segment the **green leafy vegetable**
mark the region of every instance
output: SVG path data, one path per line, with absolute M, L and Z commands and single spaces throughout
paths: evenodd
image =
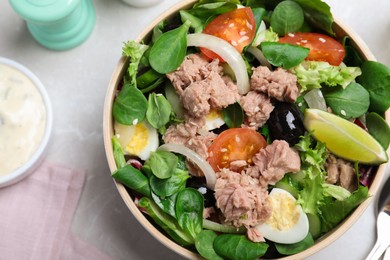
M 148 69 L 147 71 L 137 77 L 137 87 L 142 90 L 143 89 L 147 88 L 162 77 L 165 76 L 159 73 L 152 69 Z
M 192 9 L 188 10 L 189 13 L 201 19 L 204 24 L 208 22 L 211 18 L 223 13 L 237 9 L 237 4 L 241 4 L 240 3 L 239 1 L 229 1 L 231 2 L 221 1 L 216 2 L 214 1 L 199 1 L 194 5 Z
M 327 91 L 323 91 L 324 97 L 328 106 L 332 107 L 332 112 L 343 118 L 348 119 L 353 118 L 357 118 L 366 113 L 369 107 L 370 103 L 370 98 L 369 94 L 365 88 L 358 83 L 352 82 L 344 89 L 340 87 L 332 88 L 328 88 Z
M 357 82 L 366 88 L 370 95 L 370 104 L 369 111 L 374 112 L 381 114 L 385 112 L 390 106 L 390 68 L 385 65 L 375 61 L 365 61 L 362 65 L 361 69 L 363 74 L 357 78 Z
M 354 191 L 349 197 L 344 200 L 336 200 L 328 199 L 323 202 L 320 208 L 321 215 L 322 221 L 322 232 L 327 232 L 337 225 L 341 221 L 356 207 L 366 199 L 368 198 L 368 188 L 363 186 L 359 185 L 358 190 Z
M 322 30 L 327 31 L 330 35 L 334 35 L 333 28 L 333 17 L 330 10 L 330 6 L 326 3 L 320 0 L 293 0 L 300 5 L 304 12 L 305 16 L 305 20 L 315 27 Z
M 300 203 L 304 212 L 314 214 L 312 215 L 317 215 L 319 206 L 324 196 L 323 193 L 323 188 L 322 184 L 324 183 L 325 173 L 324 165 L 327 155 L 325 144 L 314 141 L 310 133 L 302 137 L 298 144 L 294 145 L 299 152 L 302 162 L 301 171 L 296 174 L 300 175 L 300 185 L 302 185 L 302 189 L 299 194 L 298 204 Z M 294 176 L 294 173 L 290 176 Z
M 218 235 L 213 231 L 209 230 L 202 230 L 198 235 L 195 240 L 195 246 L 197 250 L 201 256 L 208 260 L 223 260 L 215 251 L 213 245 L 215 239 Z
M 149 61 L 152 68 L 158 72 L 162 74 L 166 74 L 173 71 L 178 68 L 184 59 L 186 54 L 187 44 L 187 33 L 191 23 L 187 20 L 184 24 L 177 28 L 170 31 L 166 32 L 158 38 L 154 44 L 151 48 L 149 56 Z
M 146 197 L 144 197 L 139 200 L 139 206 L 145 209 L 149 215 L 174 241 L 183 246 L 186 246 L 194 244 L 194 239 L 190 236 L 180 227 L 175 219 L 169 215 L 165 213 L 150 199 Z
M 228 259 L 239 260 L 251 260 L 256 259 L 264 255 L 268 248 L 268 244 L 264 243 L 258 243 L 250 241 L 245 235 L 229 234 L 223 234 L 214 239 L 214 249 L 217 254 L 223 257 Z
M 116 180 L 135 191 L 139 193 L 149 197 L 150 195 L 150 190 L 148 178 L 144 175 L 143 175 L 141 171 L 128 164 L 125 165 L 125 166 L 119 169 L 112 174 L 112 177 Z
M 122 168 L 123 167 L 127 164 L 125 159 L 122 147 L 117 136 L 113 136 L 111 140 L 112 140 L 113 150 L 114 159 L 118 168 Z
M 164 30 L 167 24 L 167 21 L 166 20 L 162 20 L 162 21 L 158 23 L 158 25 L 153 28 L 152 41 L 153 44 L 164 32 Z
M 310 49 L 290 44 L 284 44 L 276 42 L 262 42 L 260 45 L 264 55 L 266 58 L 272 65 L 285 68 L 285 69 L 289 69 L 301 63 L 307 56 L 310 50 Z
M 280 254 L 287 255 L 297 254 L 297 253 L 301 252 L 310 247 L 313 245 L 314 245 L 314 240 L 311 234 L 309 232 L 306 237 L 301 241 L 293 244 L 283 244 L 275 243 L 275 246 L 277 250 Z
M 136 85 L 136 79 L 138 68 L 138 66 L 144 53 L 149 47 L 146 45 L 133 41 L 129 41 L 124 44 L 124 45 L 122 49 L 122 55 L 130 58 L 130 61 L 128 69 L 128 73 L 131 79 L 132 84 Z
M 355 78 L 361 74 L 360 68 L 356 67 L 351 67 L 333 66 L 326 62 L 309 61 L 305 61 L 290 70 L 297 76 L 298 83 L 302 86 L 301 91 L 302 92 L 316 88 L 321 88 L 322 84 L 332 87 L 336 86 L 340 86 L 343 88 L 347 87 L 349 84 L 355 80 Z
M 298 3 L 288 0 L 287 0 L 279 3 L 274 10 L 271 16 L 271 27 L 275 32 L 279 34 L 279 36 L 283 36 L 291 32 L 295 32 L 299 30 L 302 26 L 304 21 L 304 14 L 302 9 Z
M 164 198 L 172 195 L 176 193 L 185 188 L 186 182 L 187 180 L 190 176 L 188 172 L 188 171 L 183 170 L 176 168 L 172 174 L 172 176 L 167 179 L 160 179 L 158 178 L 154 175 L 151 176 L 149 180 L 152 191 L 161 198 Z
M 149 94 L 148 101 L 148 106 L 146 114 L 146 117 L 151 126 L 152 126 L 157 129 L 165 129 L 165 125 L 170 121 L 170 117 L 172 113 L 172 108 L 170 104 L 165 97 L 161 94 L 157 94 L 153 92 Z
M 236 102 L 236 103 L 230 105 L 222 110 L 222 117 L 224 121 L 229 128 L 233 128 L 240 127 L 242 124 L 244 120 L 244 113 L 242 108 L 240 104 Z
M 327 183 L 323 183 L 324 190 L 324 194 L 327 196 L 330 196 L 338 200 L 344 200 L 350 196 L 351 194 L 349 191 L 341 186 L 331 184 Z
M 122 124 L 129 125 L 139 122 L 143 121 L 145 117 L 147 109 L 147 100 L 143 93 L 138 89 L 131 83 L 127 82 L 117 96 L 114 101 L 113 106 L 113 116 L 116 121 Z
M 177 196 L 176 206 L 175 207 L 176 217 L 181 228 L 187 232 L 191 236 L 195 239 L 200 232 L 202 231 L 203 227 L 203 218 L 204 200 L 202 194 L 198 191 L 194 189 L 190 188 L 186 188 L 179 192 Z
M 187 20 L 191 22 L 190 26 L 194 31 L 194 33 L 200 33 L 203 31 L 204 25 L 202 21 L 198 18 L 195 16 L 184 10 L 180 10 L 179 12 L 181 17 L 182 22 L 185 23 Z
M 151 191 L 151 196 L 154 202 L 166 213 L 175 218 L 176 218 L 175 207 L 176 200 L 177 196 L 177 193 L 174 194 L 170 196 L 164 198 L 160 198 L 159 196 L 152 192 Z
M 178 162 L 178 157 L 174 154 L 170 152 L 166 151 L 158 150 L 156 151 L 151 153 L 150 157 L 147 162 L 148 165 L 150 165 L 153 174 L 160 179 L 166 179 L 171 177 L 175 169 Z
M 366 125 L 369 132 L 382 146 L 386 151 L 388 147 L 390 142 L 390 129 L 388 124 L 381 116 L 374 112 L 373 112 L 366 114 Z

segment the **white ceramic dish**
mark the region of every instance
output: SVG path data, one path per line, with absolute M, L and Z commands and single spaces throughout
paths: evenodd
M 44 157 L 46 149 L 48 145 L 51 134 L 53 121 L 52 108 L 50 100 L 48 95 L 44 86 L 37 76 L 24 66 L 15 61 L 6 58 L 0 57 L 0 64 L 13 69 L 17 71 L 22 75 L 26 76 L 32 83 L 38 91 L 42 99 L 45 111 L 45 123 L 42 136 L 38 142 L 37 148 L 33 151 L 25 162 L 20 166 L 8 173 L 0 175 L 0 187 L 8 186 L 17 182 L 28 176 L 31 173 L 38 167 Z M 11 156 L 18 156 L 16 154 Z M 0 74 L 1 77 L 1 71 Z M 1 79 L 0 82 L 1 85 Z

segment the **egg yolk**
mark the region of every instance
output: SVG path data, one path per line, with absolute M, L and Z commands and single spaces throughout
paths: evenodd
M 211 109 L 213 110 L 210 110 L 209 114 L 207 115 L 206 116 L 207 119 L 212 120 L 219 118 L 223 117 L 222 116 L 221 111 L 215 109 Z
M 277 230 L 284 230 L 289 229 L 295 225 L 298 222 L 300 215 L 298 208 L 295 201 L 291 198 L 282 193 L 278 193 L 269 198 L 269 202 L 272 208 L 272 212 L 270 218 L 266 222 L 268 225 Z
M 130 140 L 127 144 L 125 148 L 126 152 L 130 154 L 138 155 L 147 145 L 148 144 L 148 140 L 149 134 L 148 136 L 148 131 L 145 125 L 141 124 L 137 124 L 136 126 L 135 124 L 135 129 L 134 134 Z

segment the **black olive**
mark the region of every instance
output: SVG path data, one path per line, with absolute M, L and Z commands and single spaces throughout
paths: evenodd
M 294 103 L 278 102 L 272 112 L 268 121 L 268 125 L 270 132 L 270 136 L 273 140 L 277 139 L 280 140 L 284 140 L 288 142 L 290 146 L 292 146 L 299 142 L 300 136 L 304 135 L 305 131 L 303 124 L 303 116 L 301 112 L 298 108 Z
M 206 184 L 204 178 L 192 177 L 191 178 L 187 180 L 187 187 L 196 189 L 197 190 L 203 195 L 204 199 L 204 207 L 211 207 L 215 206 L 216 201 L 215 200 L 214 191 L 211 190 L 206 187 Z

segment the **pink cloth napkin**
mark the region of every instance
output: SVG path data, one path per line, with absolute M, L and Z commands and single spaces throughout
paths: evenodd
M 13 185 L 0 189 L 0 259 L 44 260 L 69 259 L 81 260 L 85 259 L 106 260 L 110 258 L 72 234 L 70 229 L 74 213 L 78 203 L 85 179 L 85 172 L 57 165 L 44 161 L 35 172 L 23 180 Z

